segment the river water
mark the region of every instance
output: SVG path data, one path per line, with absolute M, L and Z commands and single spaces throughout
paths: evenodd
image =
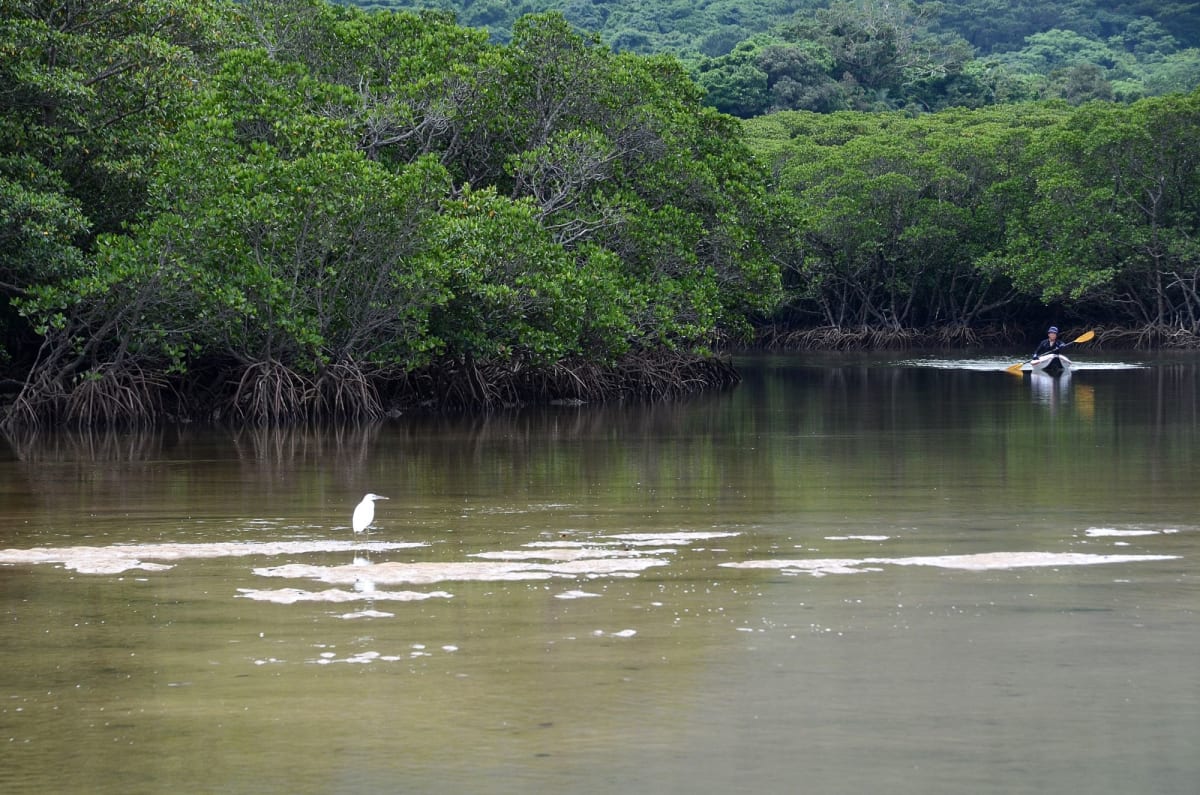
M 147 433 L 59 433 L 9 440 L 0 449 L 0 780 L 2 792 L 451 793 L 722 793 L 742 791 L 836 793 L 1195 793 L 1200 774 L 1200 451 L 1200 358 L 1078 356 L 1080 368 L 1062 377 L 1005 374 L 1006 357 L 756 357 L 739 361 L 746 379 L 736 389 L 668 405 L 555 407 L 472 418 L 403 418 L 368 429 L 263 431 L 190 427 Z M 365 491 L 383 493 L 370 533 L 354 538 L 349 514 Z

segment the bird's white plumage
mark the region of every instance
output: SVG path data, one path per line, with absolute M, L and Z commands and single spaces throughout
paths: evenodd
M 374 519 L 374 502 L 377 500 L 385 500 L 390 498 L 368 492 L 354 510 L 352 518 L 352 528 L 355 533 L 364 532 Z

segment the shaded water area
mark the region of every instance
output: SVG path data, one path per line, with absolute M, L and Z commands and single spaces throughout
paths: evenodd
M 1200 735 L 1200 359 L 1079 356 L 1080 369 L 1059 378 L 1004 373 L 1008 358 L 769 356 L 740 361 L 745 379 L 736 389 L 670 405 L 557 407 L 472 418 L 405 418 L 367 429 L 239 431 L 192 427 L 147 433 L 59 433 L 9 441 L 0 455 L 0 791 L 13 792 L 447 793 L 988 792 L 1195 793 Z M 368 490 L 382 494 L 370 533 L 356 538 L 349 527 L 352 508 Z

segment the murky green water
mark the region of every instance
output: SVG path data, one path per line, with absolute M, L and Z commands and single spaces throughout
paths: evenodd
M 228 431 L 188 429 L 147 434 L 64 434 L 13 440 L 0 453 L 0 782 L 3 792 L 458 793 L 572 792 L 1194 793 L 1200 770 L 1200 576 L 1200 359 L 1095 358 L 1059 380 L 1005 375 L 1006 358 L 794 358 L 748 359 L 739 389 L 675 405 L 565 408 L 462 420 L 403 420 L 363 431 Z M 384 493 L 369 537 L 352 537 L 349 513 L 365 491 Z

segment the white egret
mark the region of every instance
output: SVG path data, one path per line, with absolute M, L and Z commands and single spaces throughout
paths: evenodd
M 356 507 L 353 513 L 352 520 L 352 528 L 355 533 L 364 532 L 371 523 L 373 519 L 375 510 L 374 503 L 377 500 L 386 500 L 390 498 L 371 493 L 367 493 Z

